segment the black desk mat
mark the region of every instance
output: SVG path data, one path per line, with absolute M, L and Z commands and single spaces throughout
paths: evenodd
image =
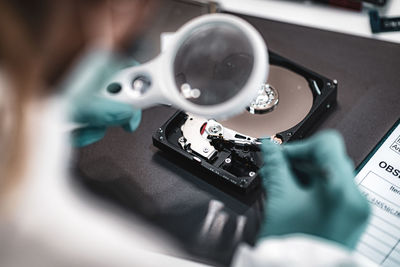
M 241 239 L 249 243 L 254 242 L 259 224 L 258 202 L 250 206 L 219 190 L 183 169 L 152 145 L 151 137 L 154 131 L 174 113 L 174 109 L 166 107 L 156 107 L 144 111 L 141 126 L 133 135 L 117 128 L 109 129 L 105 138 L 96 144 L 77 150 L 77 159 L 76 168 L 80 175 L 80 181 L 94 194 L 125 208 L 129 212 L 139 213 L 177 238 L 186 249 L 197 257 L 205 257 L 206 261 L 215 262 L 225 265 L 229 264 L 235 247 Z M 400 115 L 400 46 L 396 44 L 303 27 L 246 16 L 241 16 L 251 23 L 262 33 L 270 49 L 308 68 L 328 77 L 339 81 L 338 104 L 334 111 L 319 125 L 315 126 L 315 131 L 332 128 L 337 130 L 343 134 L 350 156 L 357 166 Z M 165 31 L 174 31 L 187 20 L 204 11 L 180 4 L 168 6 L 162 10 L 165 20 L 160 20 L 149 36 L 145 36 L 142 52 L 135 57 L 140 61 L 144 61 L 156 55 L 159 49 L 159 33 Z M 224 205 L 215 216 L 213 224 L 205 230 L 204 223 L 210 208 L 219 207 L 220 203 Z

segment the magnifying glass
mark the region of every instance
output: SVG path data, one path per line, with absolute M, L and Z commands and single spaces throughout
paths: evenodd
M 156 58 L 142 65 L 128 68 L 120 71 L 113 77 L 104 90 L 104 95 L 114 100 L 128 103 L 137 108 L 143 109 L 158 104 L 169 104 L 199 116 L 216 119 L 229 117 L 242 111 L 256 95 L 258 90 L 267 79 L 269 69 L 267 48 L 265 43 L 258 31 L 245 21 L 235 16 L 223 14 L 211 14 L 194 19 L 183 26 L 175 33 L 167 48 Z

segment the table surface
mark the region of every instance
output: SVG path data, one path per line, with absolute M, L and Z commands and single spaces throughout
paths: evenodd
M 152 135 L 176 110 L 161 106 L 145 110 L 139 129 L 132 134 L 117 128 L 109 129 L 105 138 L 99 142 L 87 147 L 77 150 L 76 168 L 80 175 L 79 181 L 94 194 L 123 208 L 127 211 L 142 215 L 150 222 L 160 226 L 181 242 L 188 252 L 207 261 L 228 265 L 236 245 L 243 240 L 250 243 L 254 241 L 260 220 L 258 202 L 248 205 L 210 185 L 181 167 L 172 159 L 152 145 Z M 400 117 L 400 46 L 396 44 L 304 27 L 252 17 L 242 16 L 261 32 L 270 49 L 300 64 L 325 76 L 339 81 L 338 104 L 334 111 L 315 129 L 318 131 L 329 128 L 338 130 L 344 137 L 349 155 L 357 166 L 362 161 L 396 120 Z M 159 50 L 159 33 L 167 31 L 174 31 L 187 20 L 205 12 L 203 8 L 176 2 L 161 8 L 162 13 L 148 35 L 144 36 L 140 54 L 135 55 L 137 59 L 142 62 L 156 55 Z

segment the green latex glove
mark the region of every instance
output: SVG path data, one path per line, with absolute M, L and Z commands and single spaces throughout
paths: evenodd
M 108 79 L 117 71 L 128 66 L 125 61 L 123 62 L 107 51 L 96 50 L 89 53 L 81 59 L 78 65 L 68 78 L 63 86 L 66 94 L 70 119 L 75 122 L 86 126 L 73 132 L 73 144 L 76 146 L 86 146 L 102 139 L 105 135 L 107 128 L 111 126 L 122 126 L 126 131 L 133 132 L 139 126 L 141 119 L 141 111 L 134 109 L 128 104 L 122 103 L 107 99 L 99 95 L 99 91 L 105 84 Z M 137 65 L 137 62 L 131 60 L 130 65 Z
M 351 249 L 355 247 L 361 235 L 365 229 L 370 210 L 368 202 L 362 195 L 354 183 L 353 164 L 346 154 L 344 144 L 340 135 L 333 131 L 325 131 L 308 140 L 296 142 L 281 146 L 275 144 L 269 141 L 263 143 L 262 148 L 264 159 L 264 165 L 261 170 L 261 174 L 267 195 L 265 206 L 265 221 L 261 228 L 259 237 L 261 238 L 273 235 L 280 235 L 296 233 L 306 233 L 338 242 Z

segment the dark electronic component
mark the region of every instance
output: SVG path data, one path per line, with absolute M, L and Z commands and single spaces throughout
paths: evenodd
M 210 119 L 200 118 L 182 111 L 178 111 L 163 125 L 153 134 L 153 145 L 166 152 L 168 156 L 178 158 L 183 166 L 207 181 L 223 183 L 222 190 L 229 188 L 246 195 L 259 189 L 260 179 L 258 172 L 263 164 L 260 148 L 263 138 L 279 144 L 302 138 L 308 134 L 315 126 L 336 104 L 337 88 L 337 81 L 328 79 L 297 64 L 273 52 L 269 52 L 270 64 L 273 70 L 264 87 L 260 89 L 260 93 L 244 112 L 247 120 L 245 127 L 240 128 L 243 114 L 239 115 L 231 121 L 217 121 Z M 290 118 L 291 109 L 285 115 L 285 110 L 293 104 L 302 105 L 293 94 L 300 90 L 308 90 L 310 107 L 306 109 L 304 117 L 292 124 L 286 130 L 277 132 L 269 136 L 252 136 L 242 130 L 252 127 L 264 127 L 266 133 L 271 131 L 271 123 L 285 119 Z M 239 122 L 239 124 L 228 124 Z M 259 123 L 264 121 L 268 123 Z
M 378 11 L 372 9 L 369 13 L 370 23 L 371 29 L 373 33 L 387 32 L 400 31 L 400 17 L 395 17 L 391 18 L 385 17 L 380 17 Z

